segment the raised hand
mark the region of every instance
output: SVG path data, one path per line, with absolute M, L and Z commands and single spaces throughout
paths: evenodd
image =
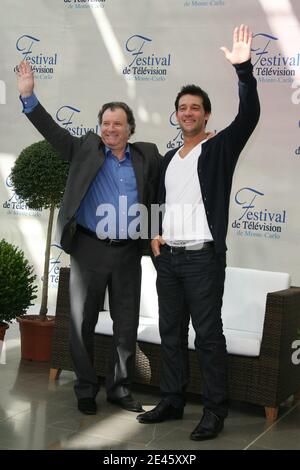
M 23 60 L 17 68 L 16 72 L 17 82 L 19 92 L 22 97 L 27 97 L 31 95 L 32 95 L 34 87 L 34 75 L 31 67 L 28 61 L 24 60 Z
M 224 46 L 220 48 L 224 53 L 226 58 L 233 64 L 239 64 L 248 60 L 251 58 L 252 33 L 249 29 L 247 25 L 242 24 L 234 29 L 233 36 L 233 44 L 232 51 L 230 51 Z

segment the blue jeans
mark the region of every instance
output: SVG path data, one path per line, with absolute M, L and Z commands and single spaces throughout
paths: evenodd
M 216 255 L 212 244 L 200 250 L 170 253 L 165 246 L 161 248 L 161 254 L 153 260 L 157 270 L 157 287 L 159 302 L 159 325 L 161 340 L 162 363 L 161 394 L 175 407 L 183 407 L 185 403 L 184 392 L 188 381 L 187 360 L 187 343 L 186 339 L 187 325 L 187 311 L 191 318 L 196 335 L 195 340 L 195 347 L 200 363 L 203 380 L 203 406 L 224 419 L 228 412 L 227 355 L 225 338 L 223 334 L 221 311 L 224 286 L 226 260 L 225 255 Z

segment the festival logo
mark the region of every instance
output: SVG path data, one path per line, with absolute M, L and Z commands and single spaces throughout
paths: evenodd
M 16 47 L 17 51 L 21 54 L 23 60 L 27 60 L 30 64 L 35 74 L 35 79 L 52 79 L 55 71 L 55 68 L 58 62 L 58 56 L 57 52 L 50 54 L 44 52 L 44 50 L 41 50 L 40 39 L 31 35 L 25 34 L 17 39 L 16 43 Z
M 59 272 L 60 269 L 62 260 L 63 252 L 60 246 L 56 244 L 51 244 L 51 254 L 49 266 L 49 286 L 53 288 L 58 288 Z
M 9 198 L 3 202 L 2 207 L 7 210 L 7 214 L 20 215 L 25 216 L 23 215 L 34 216 L 40 216 L 43 209 L 34 210 L 29 208 L 26 203 L 20 199 L 16 193 L 12 184 L 10 174 L 6 179 L 6 187 L 9 194 Z
M 84 135 L 90 131 L 95 132 L 97 135 L 99 132 L 99 127 L 98 123 L 95 127 L 88 127 L 82 124 L 77 125 L 76 121 L 80 112 L 79 109 L 69 105 L 62 105 L 57 111 L 55 116 L 58 123 L 63 127 L 69 131 L 71 135 L 75 136 L 80 137 Z
M 259 82 L 268 83 L 292 83 L 296 72 L 300 65 L 300 53 L 288 56 L 276 51 L 276 47 L 278 44 L 279 38 L 267 33 L 257 33 L 253 35 L 252 52 L 252 61 L 257 79 Z
M 238 206 L 240 210 L 240 216 L 231 223 L 231 226 L 236 234 L 238 236 L 269 239 L 276 240 L 280 239 L 287 222 L 287 210 L 272 211 L 266 208 L 262 205 L 265 194 L 253 188 L 245 187 L 238 190 L 235 196 L 235 202 Z
M 171 65 L 171 54 L 169 53 L 159 57 L 155 52 L 151 52 L 152 45 L 152 38 L 151 38 L 137 34 L 128 38 L 125 44 L 125 48 L 126 52 L 129 56 L 129 64 L 124 68 L 122 73 L 129 80 L 158 81 L 164 81 Z

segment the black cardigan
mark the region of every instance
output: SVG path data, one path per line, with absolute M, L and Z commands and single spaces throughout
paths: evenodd
M 205 209 L 208 222 L 215 244 L 215 250 L 218 255 L 226 252 L 226 238 L 228 223 L 229 204 L 233 174 L 239 156 L 242 150 L 258 122 L 260 111 L 256 80 L 252 73 L 253 67 L 250 60 L 241 64 L 234 65 L 239 80 L 238 84 L 239 94 L 239 108 L 238 113 L 233 122 L 227 127 L 203 144 L 201 153 L 198 160 L 198 175 Z M 164 204 L 166 199 L 165 176 L 168 165 L 178 149 L 168 151 L 163 159 L 161 170 L 158 198 L 159 204 Z

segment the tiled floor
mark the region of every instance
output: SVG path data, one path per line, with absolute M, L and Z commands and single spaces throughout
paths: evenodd
M 300 449 L 300 403 L 294 406 L 291 400 L 281 407 L 277 423 L 269 424 L 265 421 L 262 408 L 243 404 L 233 403 L 224 430 L 216 440 L 203 442 L 194 442 L 189 439 L 189 435 L 199 420 L 201 413 L 201 405 L 196 401 L 188 401 L 183 420 L 170 421 L 154 425 L 142 425 L 137 422 L 135 413 L 128 412 L 106 402 L 104 390 L 100 392 L 97 398 L 99 413 L 95 416 L 84 416 L 78 410 L 73 391 L 74 373 L 63 372 L 58 382 L 48 382 L 49 364 L 20 361 L 20 347 L 17 325 L 12 325 L 6 334 L 5 351 L 2 355 L 0 367 L 0 449 L 87 449 L 118 450 L 129 449 L 161 450 L 244 449 L 250 450 L 287 449 Z M 147 411 L 158 402 L 158 394 L 156 390 L 136 388 L 133 395 L 141 400 Z

